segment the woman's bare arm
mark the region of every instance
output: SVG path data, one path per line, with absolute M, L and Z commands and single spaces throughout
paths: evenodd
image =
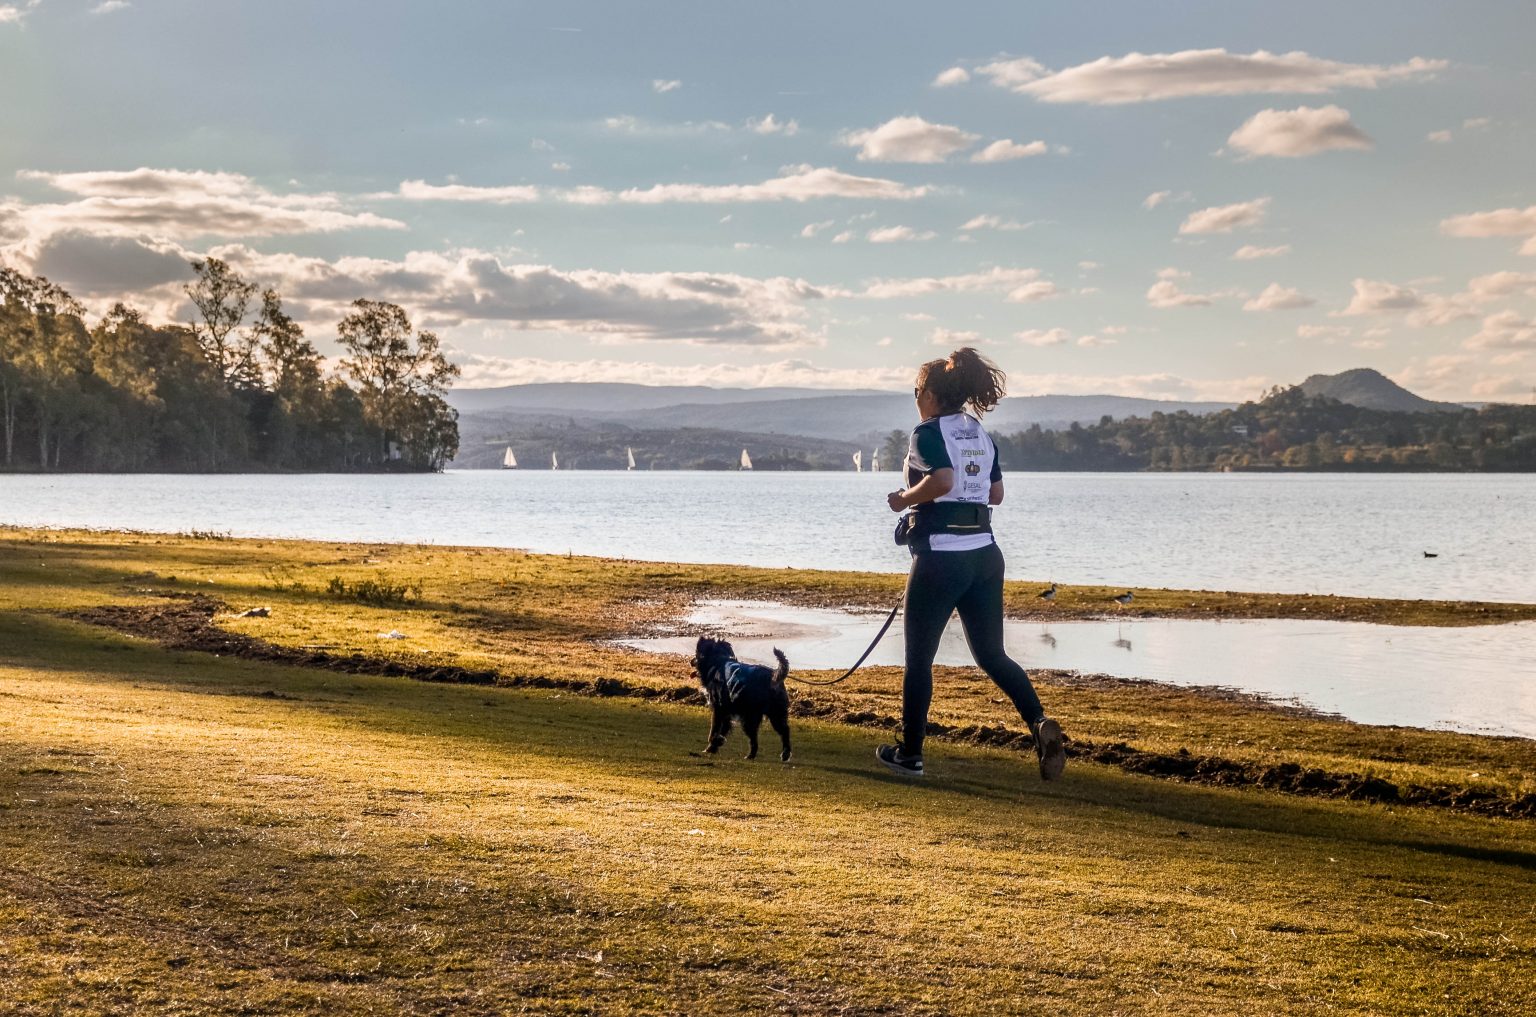
M 893 511 L 899 511 L 934 500 L 950 492 L 954 485 L 954 470 L 950 468 L 940 468 L 923 477 L 918 483 L 902 491 L 892 492 L 888 497 L 888 503 Z

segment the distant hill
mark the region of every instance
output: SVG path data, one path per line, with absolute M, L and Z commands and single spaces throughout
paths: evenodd
M 776 387 L 748 389 L 699 386 L 655 386 L 625 383 L 574 382 L 517 385 L 488 388 L 455 388 L 448 393 L 447 401 L 462 413 L 554 410 L 610 413 L 653 409 L 684 404 L 715 405 L 837 394 L 875 394 L 875 390 L 847 390 L 831 393 L 823 389 Z
M 1309 397 L 1323 397 L 1366 409 L 1406 412 L 1453 412 L 1465 409 L 1462 404 L 1432 401 L 1419 396 L 1397 384 L 1374 369 L 1359 368 L 1332 375 L 1315 374 L 1309 377 L 1298 386 Z
M 894 430 L 908 430 L 916 421 L 911 395 L 860 390 L 835 390 L 796 388 L 733 389 L 591 383 L 566 383 L 454 390 L 448 398 L 464 415 L 506 420 L 544 416 L 575 417 L 588 422 L 601 420 L 651 430 L 693 427 L 762 434 L 794 435 L 844 442 L 866 441 Z M 1036 424 L 1048 429 L 1066 429 L 1074 423 L 1095 424 L 1106 414 L 1115 418 L 1185 411 L 1202 414 L 1233 407 L 1233 403 L 1168 401 L 1104 395 L 1009 396 L 986 420 L 993 432 L 1024 430 Z
M 742 449 L 749 449 L 756 470 L 853 470 L 852 453 L 860 447 L 851 443 L 794 435 L 766 435 L 730 429 L 702 427 L 638 428 L 614 421 L 573 417 L 552 413 L 518 413 L 510 414 L 468 414 L 460 418 L 460 449 L 451 467 L 462 469 L 500 468 L 505 448 L 512 448 L 522 470 L 550 470 L 552 453 L 558 454 L 561 470 L 624 470 L 627 449 L 633 449 L 638 470 L 736 469 Z

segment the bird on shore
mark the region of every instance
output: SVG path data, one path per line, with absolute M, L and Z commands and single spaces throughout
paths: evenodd
M 1127 591 L 1112 598 L 1116 603 L 1122 607 L 1132 602 L 1134 598 L 1134 594 L 1130 591 Z
M 1037 599 L 1049 602 L 1053 602 L 1057 593 L 1058 585 L 1053 582 L 1048 589 L 1042 591 L 1037 594 Z
M 1435 558 L 1439 556 L 1437 552 L 1432 552 L 1424 551 L 1422 553 L 1424 558 L 1428 559 Z

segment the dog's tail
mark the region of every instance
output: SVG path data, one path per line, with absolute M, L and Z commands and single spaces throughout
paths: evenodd
M 775 647 L 772 652 L 777 660 L 779 665 L 773 679 L 776 684 L 783 686 L 787 679 L 789 672 L 789 663 L 784 653 Z

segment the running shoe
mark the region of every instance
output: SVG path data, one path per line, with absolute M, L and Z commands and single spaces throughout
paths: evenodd
M 881 745 L 875 751 L 877 758 L 889 769 L 904 776 L 920 778 L 924 776 L 924 763 L 921 755 L 911 756 L 907 755 L 900 743 L 893 745 Z
M 1063 737 L 1059 724 L 1051 718 L 1043 718 L 1031 727 L 1042 780 L 1052 781 L 1062 777 L 1066 764 L 1066 756 Z

